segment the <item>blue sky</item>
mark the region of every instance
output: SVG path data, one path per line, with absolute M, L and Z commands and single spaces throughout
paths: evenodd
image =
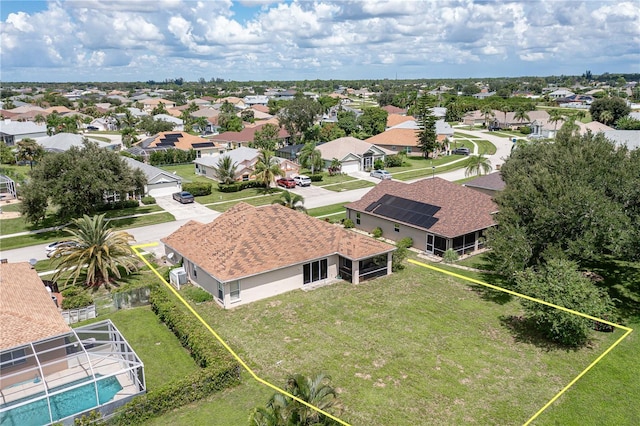
M 228 0 L 79 0 L 23 1 L 1 0 L 0 5 L 0 80 L 5 81 L 131 81 L 162 80 L 181 77 L 187 80 L 222 78 L 229 80 L 372 79 L 387 78 L 473 78 L 511 76 L 579 75 L 589 69 L 593 73 L 640 72 L 640 5 L 639 1 L 545 0 L 522 1 L 426 0 L 318 0 L 314 1 Z

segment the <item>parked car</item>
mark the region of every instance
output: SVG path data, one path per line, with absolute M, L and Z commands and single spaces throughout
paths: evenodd
M 189 203 L 193 203 L 194 201 L 194 196 L 190 193 L 186 191 L 181 191 L 183 192 L 178 192 L 173 194 L 173 199 L 183 204 Z
M 312 185 L 311 184 L 311 180 L 308 176 L 304 175 L 298 175 L 293 178 L 296 184 L 297 185 L 303 187 Z
M 87 128 L 86 129 L 90 131 L 98 131 L 99 129 L 98 127 L 94 126 L 87 126 Z
M 392 179 L 392 176 L 388 171 L 384 170 L 375 170 L 370 173 L 371 178 L 372 177 L 379 178 L 379 179 L 384 180 L 388 180 Z
M 468 148 L 463 147 L 455 149 L 452 152 L 452 154 L 463 155 L 470 155 L 470 149 Z
M 296 187 L 296 183 L 293 178 L 288 177 L 284 177 L 276 180 L 276 184 L 279 186 L 286 188 L 294 188 Z
M 72 248 L 78 245 L 75 241 L 57 241 L 50 244 L 45 247 L 45 252 L 47 257 L 50 258 L 53 256 L 57 257 L 68 254 L 70 252 L 63 249 L 67 248 Z

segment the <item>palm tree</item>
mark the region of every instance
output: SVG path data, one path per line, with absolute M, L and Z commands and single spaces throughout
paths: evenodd
M 603 110 L 600 114 L 599 118 L 600 120 L 599 121 L 606 125 L 612 121 L 613 121 L 614 117 L 611 111 L 607 110 Z
M 250 424 L 258 426 L 287 425 L 305 426 L 309 425 L 336 425 L 335 421 L 329 417 L 288 396 L 277 393 L 268 402 L 266 408 L 260 407 L 255 409 L 250 418 Z M 312 379 L 298 374 L 289 378 L 285 390 L 297 398 L 332 415 L 339 415 L 342 410 L 342 405 L 334 388 L 329 385 L 330 378 L 320 373 Z
M 29 161 L 30 167 L 32 170 L 34 161 L 38 161 L 45 153 L 44 148 L 33 139 L 29 138 L 24 138 L 17 143 L 17 152 L 16 156 L 19 161 Z
M 281 168 L 278 160 L 273 155 L 272 151 L 260 150 L 260 154 L 258 160 L 255 165 L 255 175 L 257 180 L 264 184 L 267 189 L 271 189 L 271 185 L 275 180 L 276 176 L 284 175 L 284 172 Z
M 231 184 L 235 182 L 235 178 L 237 170 L 237 164 L 232 162 L 231 156 L 225 155 L 219 158 L 216 165 L 213 169 L 214 175 L 217 180 L 224 184 Z
M 484 118 L 485 128 L 488 128 L 488 123 L 491 118 L 495 118 L 495 114 L 492 109 L 489 105 L 484 105 L 480 111 Z
M 86 286 L 98 287 L 102 285 L 108 286 L 113 278 L 121 278 L 122 271 L 128 274 L 137 269 L 136 257 L 129 243 L 134 237 L 123 231 L 113 232 L 103 214 L 91 217 L 85 215 L 81 218 L 74 219 L 71 226 L 65 227 L 65 231 L 72 235 L 69 240 L 71 244 L 58 248 L 52 253 L 52 257 L 59 259 L 58 270 L 52 279 L 57 280 L 62 276 L 66 276 L 65 285 L 71 278 L 73 285 L 83 273 Z
M 503 129 L 508 127 L 507 122 L 507 113 L 511 111 L 511 107 L 507 104 L 503 104 L 497 109 L 500 111 L 504 113 L 504 124 Z
M 137 134 L 136 130 L 132 127 L 126 127 L 121 130 L 122 141 L 124 145 L 128 148 L 129 148 L 134 144 L 138 142 Z
M 304 206 L 304 199 L 301 195 L 289 192 L 285 190 L 281 194 L 281 198 L 273 201 L 272 204 L 279 204 L 288 208 L 299 211 L 306 212 L 306 208 Z
M 484 152 L 477 155 L 470 156 L 467 162 L 467 166 L 465 170 L 465 176 L 468 177 L 474 175 L 480 175 L 489 173 L 493 169 L 490 162 L 489 158 L 484 156 Z
M 314 174 L 316 170 L 322 170 L 322 162 L 321 153 L 316 147 L 315 142 L 307 142 L 304 146 L 299 153 L 299 161 L 301 166 L 311 170 L 311 174 Z
M 551 109 L 549 115 L 549 122 L 553 122 L 554 124 L 554 134 L 556 130 L 558 122 L 563 120 L 563 116 L 560 110 L 555 109 Z
M 515 113 L 514 115 L 514 119 L 518 120 L 519 122 L 530 121 L 530 118 L 528 114 L 526 109 L 522 108 L 518 108 Z

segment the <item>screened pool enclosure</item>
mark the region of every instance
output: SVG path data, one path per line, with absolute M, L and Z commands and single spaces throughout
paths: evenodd
M 10 426 L 43 425 L 58 422 L 73 424 L 74 417 L 91 410 L 98 410 L 107 416 L 137 395 L 145 392 L 144 365 L 110 319 L 74 329 L 69 333 L 0 351 L 0 424 Z

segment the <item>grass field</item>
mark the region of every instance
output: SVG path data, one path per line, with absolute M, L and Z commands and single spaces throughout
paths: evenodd
M 590 347 L 575 352 L 539 344 L 536 339 L 511 329 L 511 316 L 520 314 L 519 304 L 514 301 L 497 303 L 486 297 L 486 293 L 455 279 L 411 265 L 402 273 L 358 285 L 338 284 L 307 292 L 297 291 L 225 312 L 212 303 L 198 305 L 196 309 L 261 377 L 281 385 L 289 373 L 312 374 L 321 371 L 331 375 L 346 409 L 342 418 L 354 425 L 474 424 L 522 424 L 616 339 L 620 333 L 598 334 Z M 199 419 L 214 418 L 219 407 L 225 414 L 226 424 L 245 424 L 251 407 L 265 403 L 271 392 L 262 392 L 252 383 L 246 383 L 209 400 L 171 413 L 161 419 L 167 424 L 198 424 Z M 235 412 L 227 401 L 237 401 Z
M 197 175 L 195 173 L 195 165 L 191 164 L 167 165 L 159 167 L 163 170 L 174 173 L 183 178 L 183 182 L 202 182 L 215 184 L 216 183 L 212 180 L 203 176 Z

